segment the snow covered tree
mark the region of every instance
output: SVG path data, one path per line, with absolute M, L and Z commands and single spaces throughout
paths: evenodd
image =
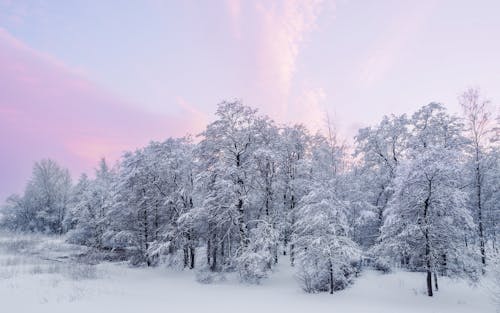
M 1 223 L 2 227 L 9 230 L 16 231 L 35 231 L 35 220 L 36 216 L 35 212 L 25 201 L 24 197 L 14 194 L 8 197 L 5 202 L 2 208 Z
M 290 263 L 293 267 L 295 259 L 295 246 L 291 239 L 294 230 L 296 219 L 296 208 L 301 199 L 308 193 L 309 189 L 308 177 L 310 176 L 310 136 L 306 128 L 302 125 L 297 125 L 283 127 L 280 132 L 280 142 L 278 148 L 278 181 L 280 193 L 279 197 L 282 199 L 281 207 L 278 225 L 281 239 L 284 247 L 284 255 L 289 250 Z
M 217 120 L 210 124 L 201 135 L 203 139 L 197 146 L 195 153 L 199 170 L 196 176 L 196 184 L 198 192 L 202 196 L 197 208 L 190 215 L 190 220 L 204 230 L 201 236 L 206 243 L 207 263 L 210 270 L 214 271 L 237 270 L 243 281 L 258 283 L 271 269 L 278 259 L 279 228 L 282 224 L 282 187 L 280 177 L 281 164 L 278 152 L 280 145 L 278 128 L 266 117 L 259 116 L 256 111 L 238 102 L 224 102 L 219 105 L 217 112 Z
M 429 297 L 433 295 L 432 278 L 433 272 L 437 288 L 437 273 L 450 274 L 449 270 L 474 271 L 469 267 L 474 261 L 469 259 L 465 240 L 467 232 L 473 227 L 473 222 L 465 203 L 465 194 L 461 187 L 461 153 L 464 141 L 461 135 L 461 125 L 457 119 L 448 115 L 440 104 L 431 103 L 415 113 L 412 118 L 412 135 L 410 141 L 409 159 L 402 164 L 396 174 L 394 195 L 387 208 L 378 252 L 404 259 L 415 268 L 423 270 L 427 273 L 427 288 Z
M 279 175 L 278 148 L 280 143 L 279 131 L 272 121 L 266 118 L 260 118 L 257 122 L 256 129 L 259 140 L 259 144 L 252 155 L 253 171 L 254 175 L 253 185 L 255 197 L 255 204 L 258 209 L 258 212 L 255 218 L 261 229 L 266 229 L 270 232 L 274 233 L 278 236 L 269 252 L 273 255 L 274 263 L 278 262 L 279 239 L 278 226 L 280 222 L 281 205 Z M 269 237 L 274 239 L 274 236 Z
M 288 256 L 304 289 L 309 292 L 334 291 L 349 286 L 361 260 L 369 260 L 373 256 L 384 260 L 384 270 L 398 262 L 405 268 L 426 272 L 429 296 L 438 288 L 437 275 L 477 277 L 488 256 L 498 252 L 500 216 L 500 168 L 498 124 L 490 126 L 485 103 L 475 90 L 468 90 L 461 99 L 465 112 L 465 120 L 450 116 L 442 105 L 433 103 L 423 107 L 409 118 L 405 115 L 384 117 L 376 126 L 360 129 L 356 137 L 353 158 L 347 158 L 348 147 L 340 143 L 331 126 L 325 136 L 320 133 L 313 135 L 302 125 L 277 125 L 270 119 L 238 101 L 219 103 L 214 121 L 199 135 L 200 141 L 196 143 L 189 137 L 150 143 L 146 146 L 124 154 L 115 168 L 109 169 L 103 159 L 91 179 L 84 174 L 73 188 L 68 171 L 48 159 L 36 163 L 30 180 L 23 195 L 9 197 L 0 215 L 2 226 L 14 230 L 61 233 L 69 230 L 68 241 L 120 254 L 136 265 L 156 265 L 161 263 L 190 269 L 197 268 L 197 277 L 204 282 L 213 281 L 227 272 L 238 273 L 242 282 L 259 283 L 271 273 L 281 254 Z
M 500 309 L 500 254 L 494 251 L 491 260 L 492 260 L 491 264 L 488 264 L 488 272 L 487 272 L 489 280 L 489 288 L 493 300 L 498 306 Z
M 350 231 L 347 220 L 347 209 L 344 203 L 337 199 L 331 186 L 326 186 L 322 184 L 315 184 L 308 195 L 304 197 L 297 211 L 297 219 L 293 242 L 296 246 L 299 266 L 298 276 L 305 291 L 310 292 L 328 291 L 332 293 L 337 290 L 343 289 L 350 284 L 355 270 L 352 265 L 352 261 L 358 257 L 359 253 L 357 246 L 350 238 Z
M 60 167 L 55 161 L 48 159 L 44 159 L 39 162 L 35 163 L 32 178 L 28 185 L 24 195 L 25 199 L 32 207 L 36 213 L 36 219 L 37 229 L 45 232 L 62 234 L 64 232 L 63 223 L 68 205 L 71 188 L 71 178 L 68 170 Z
M 150 254 L 156 257 L 163 253 L 174 254 L 181 251 L 183 268 L 195 268 L 195 254 L 197 243 L 197 239 L 195 235 L 195 230 L 184 216 L 194 208 L 194 174 L 193 147 L 190 136 L 179 139 L 169 139 L 160 144 L 154 142 L 148 146 L 150 159 L 156 174 L 152 174 L 153 193 L 151 197 L 154 201 L 154 226 L 157 230 L 150 248 Z
M 216 113 L 218 119 L 209 125 L 201 135 L 203 138 L 199 145 L 197 152 L 200 158 L 200 164 L 205 170 L 198 175 L 197 179 L 205 188 L 205 199 L 201 206 L 209 218 L 208 222 L 207 247 L 207 258 L 213 270 L 220 269 L 220 266 L 235 266 L 234 261 L 248 248 L 250 241 L 250 227 L 258 212 L 255 202 L 256 199 L 252 193 L 255 180 L 253 155 L 258 146 L 260 139 L 257 132 L 260 118 L 256 115 L 256 111 L 238 102 L 224 102 L 219 105 Z
M 116 179 L 116 195 L 113 206 L 107 214 L 110 226 L 105 236 L 110 245 L 116 248 L 127 248 L 133 250 L 134 254 L 133 263 L 145 263 L 149 266 L 157 262 L 159 255 L 166 251 L 169 255 L 181 249 L 187 249 L 192 256 L 190 264 L 194 267 L 194 248 L 188 237 L 187 230 L 180 230 L 177 221 L 183 213 L 192 208 L 192 182 L 190 144 L 188 139 L 169 139 L 163 143 L 153 142 L 145 148 L 124 155 Z
M 500 250 L 499 249 L 498 243 L 500 239 L 500 161 L 500 146 L 499 148 L 500 141 L 496 141 L 485 156 L 485 161 L 487 170 L 483 176 L 484 180 L 484 186 L 482 192 L 483 201 L 482 205 L 484 209 L 483 215 L 484 221 L 485 238 L 487 243 L 490 243 L 486 248 L 490 248 L 491 253 L 498 254 Z
M 258 222 L 257 226 L 250 230 L 249 246 L 243 248 L 241 253 L 238 254 L 237 260 L 239 274 L 242 281 L 252 283 L 259 283 L 262 279 L 267 277 L 275 261 L 275 255 L 276 247 L 279 238 L 278 233 L 273 224 L 265 220 Z
M 76 185 L 72 187 L 69 204 L 69 208 L 66 214 L 64 221 L 63 221 L 65 229 L 69 232 L 72 232 L 78 224 L 78 216 L 79 212 L 76 208 L 85 195 L 85 194 L 88 189 L 90 184 L 90 180 L 87 174 L 83 173 L 80 176 Z M 70 234 L 69 237 L 73 237 Z
M 376 126 L 360 129 L 355 139 L 356 143 L 355 156 L 359 158 L 362 164 L 357 169 L 358 175 L 362 175 L 363 179 L 359 182 L 362 186 L 359 187 L 364 190 L 365 200 L 357 199 L 366 203 L 364 206 L 364 227 L 367 231 L 363 235 L 364 238 L 360 238 L 360 243 L 366 246 L 373 245 L 380 236 L 380 232 L 383 222 L 383 214 L 392 195 L 393 183 L 397 169 L 401 161 L 405 156 L 405 152 L 407 148 L 408 134 L 408 120 L 405 115 L 397 116 L 384 116 L 383 120 Z
M 481 98 L 479 90 L 471 88 L 462 94 L 459 100 L 464 112 L 468 136 L 470 140 L 470 159 L 469 170 L 470 184 L 469 193 L 470 201 L 469 205 L 478 226 L 477 230 L 481 260 L 483 267 L 486 265 L 487 253 L 486 249 L 487 233 L 490 233 L 489 229 L 486 229 L 487 225 L 485 202 L 485 185 L 487 178 L 490 163 L 487 157 L 487 146 L 489 143 L 489 138 L 492 133 L 490 114 L 488 107 L 490 102 Z
M 104 248 L 103 243 L 103 238 L 104 234 L 108 228 L 108 222 L 107 215 L 113 204 L 113 194 L 114 172 L 110 170 L 105 160 L 101 159 L 99 166 L 96 170 L 95 175 L 95 179 L 89 180 L 86 176 L 82 176 L 74 189 L 74 193 L 75 201 L 67 217 L 68 223 L 73 225 L 68 237 L 71 242 L 82 244 L 99 249 Z
M 62 234 L 65 230 L 63 222 L 69 205 L 71 186 L 71 178 L 68 170 L 61 167 L 54 161 L 49 159 L 44 159 L 34 164 L 32 176 L 27 185 L 23 196 L 11 196 L 7 202 L 7 212 L 5 213 L 4 222 L 8 228 L 24 231 L 35 231 L 58 234 Z

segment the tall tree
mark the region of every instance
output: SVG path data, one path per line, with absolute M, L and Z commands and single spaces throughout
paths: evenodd
M 201 134 L 202 138 L 197 151 L 202 165 L 205 170 L 198 175 L 198 181 L 205 185 L 206 195 L 201 207 L 205 213 L 199 212 L 199 216 L 208 215 L 207 257 L 211 269 L 216 270 L 223 266 L 237 266 L 244 269 L 249 266 L 250 258 L 244 258 L 252 252 L 250 248 L 251 229 L 259 224 L 260 201 L 261 197 L 256 195 L 256 171 L 255 167 L 256 151 L 264 139 L 261 132 L 264 121 L 258 116 L 255 110 L 248 107 L 239 102 L 223 102 L 217 107 L 217 120 L 207 126 L 206 130 Z M 243 269 L 240 273 L 247 272 Z
M 472 164 L 471 168 L 472 176 L 471 208 L 477 221 L 478 229 L 479 248 L 481 257 L 481 262 L 485 267 L 487 257 L 485 231 L 485 217 L 484 198 L 485 178 L 488 170 L 487 166 L 486 151 L 486 147 L 489 135 L 491 133 L 490 122 L 491 113 L 487 110 L 491 101 L 482 98 L 478 89 L 469 88 L 460 96 L 459 101 L 463 109 L 466 123 L 468 136 L 470 140 L 470 146 L 472 154 Z
M 386 212 L 379 249 L 390 255 L 407 255 L 414 266 L 427 272 L 427 290 L 429 296 L 433 296 L 432 276 L 434 272 L 435 284 L 437 288 L 437 272 L 450 264 L 464 262 L 467 255 L 463 238 L 469 228 L 473 227 L 472 219 L 465 205 L 465 195 L 460 186 L 461 168 L 461 151 L 465 141 L 461 135 L 461 125 L 457 118 L 449 116 L 441 104 L 431 103 L 415 113 L 411 119 L 412 131 L 410 142 L 409 160 L 398 170 L 395 183 L 395 193 Z
M 328 138 L 318 134 L 311 138 L 308 182 L 309 188 L 305 196 L 300 199 L 296 211 L 296 221 L 293 234 L 293 242 L 297 250 L 297 257 L 299 262 L 298 273 L 303 289 L 308 292 L 327 291 L 332 292 L 343 289 L 352 282 L 353 275 L 355 271 L 351 263 L 358 255 L 358 247 L 352 240 L 352 229 L 349 223 L 350 202 L 345 199 L 343 164 L 344 160 L 343 147 L 338 145 L 330 131 Z
M 359 169 L 363 176 L 362 187 L 365 191 L 365 201 L 371 205 L 367 209 L 373 208 L 373 214 L 367 215 L 374 217 L 371 219 L 365 219 L 365 226 L 369 231 L 364 234 L 366 237 L 360 239 L 365 246 L 374 244 L 380 236 L 383 223 L 383 215 L 388 203 L 392 197 L 393 184 L 397 169 L 401 161 L 404 157 L 408 144 L 408 125 L 409 121 L 405 115 L 397 116 L 384 116 L 383 120 L 376 126 L 360 129 L 355 139 L 356 143 L 355 156 L 361 159 L 362 164 Z
M 290 263 L 293 267 L 295 258 L 295 246 L 291 239 L 294 231 L 296 220 L 296 212 L 297 206 L 300 201 L 307 193 L 310 187 L 308 183 L 308 178 L 310 174 L 310 135 L 306 128 L 302 125 L 296 125 L 283 127 L 280 132 L 280 141 L 278 149 L 279 153 L 278 157 L 280 194 L 282 201 L 282 205 L 279 228 L 284 248 L 284 255 L 289 250 Z

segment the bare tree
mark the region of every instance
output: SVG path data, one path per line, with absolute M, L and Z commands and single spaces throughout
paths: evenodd
M 468 88 L 459 98 L 459 102 L 462 107 L 467 125 L 473 151 L 474 165 L 473 169 L 474 173 L 474 184 L 473 182 L 475 196 L 474 201 L 474 207 L 477 220 L 480 251 L 482 264 L 486 266 L 486 258 L 484 220 L 482 197 L 484 181 L 484 146 L 487 140 L 488 134 L 491 130 L 489 127 L 491 114 L 488 110 L 490 101 L 481 97 L 480 92 L 478 88 Z

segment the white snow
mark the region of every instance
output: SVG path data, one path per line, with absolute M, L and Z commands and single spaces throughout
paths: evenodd
M 472 286 L 465 282 L 441 278 L 440 289 L 432 299 L 425 295 L 424 274 L 418 273 L 398 272 L 385 275 L 372 271 L 364 271 L 351 288 L 334 294 L 305 294 L 293 277 L 293 269 L 283 261 L 272 276 L 260 285 L 241 285 L 234 276 L 223 282 L 209 285 L 196 283 L 193 271 L 178 271 L 162 267 L 154 268 L 130 268 L 126 264 L 104 263 L 95 268 L 67 261 L 61 251 L 78 251 L 78 247 L 65 244 L 61 239 L 44 239 L 33 246 L 28 246 L 22 254 L 4 248 L 0 255 L 0 312 L 11 313 L 78 312 L 119 312 L 123 313 L 134 312 L 227 312 L 338 312 L 345 313 L 356 312 L 391 313 L 414 312 L 437 313 L 495 313 L 495 308 L 488 292 L 482 285 Z M 50 259 L 58 259 L 63 261 L 46 261 L 43 249 L 52 250 Z M 4 236 L 0 242 L 4 246 L 13 239 Z M 35 250 L 35 255 L 26 255 Z

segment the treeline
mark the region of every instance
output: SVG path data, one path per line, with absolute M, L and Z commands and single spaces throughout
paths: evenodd
M 387 116 L 377 125 L 358 130 L 353 154 L 339 141 L 330 127 L 326 135 L 312 134 L 303 126 L 276 125 L 273 121 L 239 102 L 223 102 L 217 107 L 217 119 L 206 127 L 196 144 L 190 137 L 154 142 L 143 148 L 124 154 L 118 165 L 111 168 L 102 159 L 93 178 L 83 175 L 73 186 L 68 171 L 51 160 L 42 160 L 36 164 L 23 196 L 11 195 L 3 209 L 2 226 L 12 230 L 60 234 L 67 233 L 68 240 L 103 251 L 121 251 L 132 264 L 152 266 L 174 262 L 190 269 L 197 268 L 199 279 L 206 282 L 216 279 L 217 273 L 237 272 L 243 281 L 257 283 L 268 275 L 279 261 L 287 260 L 294 266 L 303 289 L 312 292 L 341 290 L 351 283 L 362 261 L 385 271 L 396 265 L 412 270 L 426 272 L 429 297 L 438 286 L 437 276 L 456 276 L 479 277 L 498 248 L 500 213 L 500 169 L 498 121 L 487 110 L 487 104 L 476 90 L 470 89 L 460 98 L 465 114 L 461 117 L 450 115 L 443 105 L 432 102 L 411 115 Z

